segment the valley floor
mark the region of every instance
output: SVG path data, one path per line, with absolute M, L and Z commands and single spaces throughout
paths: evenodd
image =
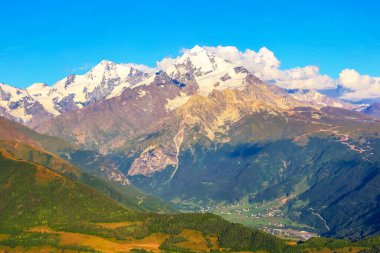
M 277 236 L 283 239 L 298 241 L 304 241 L 314 237 L 320 236 L 312 230 L 314 229 L 307 225 L 298 223 L 290 219 L 286 211 L 282 208 L 287 199 L 285 198 L 279 198 L 272 201 L 268 201 L 260 203 L 250 203 L 247 201 L 231 204 L 218 205 L 208 210 L 220 216 L 229 221 L 243 224 L 250 227 L 257 228 Z

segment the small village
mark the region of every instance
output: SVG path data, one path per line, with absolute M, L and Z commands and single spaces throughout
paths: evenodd
M 263 231 L 270 233 L 279 237 L 299 241 L 304 241 L 313 237 L 318 237 L 319 235 L 305 230 L 297 229 L 292 226 L 289 226 L 289 221 L 286 214 L 276 203 L 272 202 L 271 203 L 251 204 L 246 201 L 238 202 L 221 205 L 210 206 L 201 208 L 199 212 L 212 212 L 221 216 L 230 221 L 236 222 L 247 221 L 242 223 L 249 226 L 258 228 Z

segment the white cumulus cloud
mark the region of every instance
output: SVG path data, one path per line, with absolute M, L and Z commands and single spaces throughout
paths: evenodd
M 266 80 L 274 80 L 278 78 L 281 74 L 279 71 L 280 61 L 275 57 L 273 52 L 264 47 L 259 50 L 258 52 L 248 49 L 244 52 L 239 51 L 236 47 L 230 46 L 222 47 L 224 46 L 219 46 L 215 47 L 203 47 L 208 51 L 219 57 L 227 60 L 237 65 L 244 67 L 251 72 L 256 75 L 260 78 Z
M 158 69 L 161 70 L 165 71 L 171 66 L 175 63 L 176 59 L 176 58 L 167 57 L 161 60 L 162 61 L 157 61 L 156 64 Z
M 340 73 L 339 78 L 339 84 L 348 90 L 340 98 L 353 101 L 359 101 L 365 99 L 369 99 L 380 98 L 380 77 L 371 77 L 368 75 L 362 75 L 355 70 L 351 69 L 345 69 Z
M 250 49 L 248 49 L 243 52 L 232 46 L 219 46 L 215 47 L 203 47 L 208 51 L 221 58 L 228 60 L 237 65 L 244 67 L 261 79 L 268 82 L 273 83 L 283 88 L 290 89 L 332 89 L 336 88 L 336 84 L 335 80 L 326 75 L 320 75 L 318 66 L 312 66 L 298 67 L 284 70 L 280 69 L 281 62 L 277 58 L 273 52 L 265 47 L 256 52 Z

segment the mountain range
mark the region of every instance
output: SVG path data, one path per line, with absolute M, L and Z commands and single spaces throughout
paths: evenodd
M 3 116 L 25 124 L 33 128 L 46 121 L 64 113 L 77 110 L 99 102 L 120 96 L 125 89 L 131 89 L 141 86 L 149 86 L 156 78 L 157 70 L 148 68 L 142 69 L 136 64 L 117 64 L 111 61 L 103 60 L 84 75 L 70 75 L 50 86 L 43 83 L 36 83 L 24 89 L 16 88 L 6 84 L 0 83 L 0 111 Z M 168 103 L 168 107 L 176 107 L 176 103 L 182 103 L 186 101 L 185 95 L 197 93 L 206 95 L 215 89 L 236 88 L 241 88 L 246 85 L 242 82 L 245 75 L 234 70 L 236 68 L 243 68 L 221 58 L 204 48 L 196 46 L 176 59 L 170 66 L 166 66 L 165 72 L 172 79 L 188 86 L 193 86 L 193 88 L 181 89 L 181 97 Z M 297 99 L 321 106 L 330 106 L 348 109 L 357 109 L 361 106 L 341 101 L 321 94 L 315 90 L 288 90 L 289 93 Z
M 188 211 L 208 211 L 221 214 L 226 207 L 232 205 L 236 214 L 224 215 L 226 219 L 262 228 L 296 228 L 331 237 L 356 239 L 380 234 L 380 161 L 377 155 L 380 151 L 380 125 L 378 104 L 368 105 L 353 104 L 322 94 L 315 90 L 285 90 L 275 85 L 266 83 L 244 68 L 214 54 L 206 48 L 195 46 L 170 62 L 164 69 L 141 69 L 135 64 L 118 64 L 108 61 L 101 62 L 84 75 L 71 75 L 50 86 L 39 83 L 22 90 L 0 83 L 0 124 L 0 144 L 5 155 L 60 169 L 59 172 L 101 192 L 112 199 L 140 211 L 168 211 L 176 209 Z M 257 215 L 255 209 L 270 205 L 264 212 L 275 212 L 275 216 L 265 216 L 267 223 L 263 225 L 252 224 L 251 220 Z M 139 199 L 145 199 L 146 203 L 136 204 Z M 67 170 L 74 175 L 66 175 Z
M 322 247 L 326 253 L 349 248 L 355 251 L 372 252 L 379 243 L 378 237 L 355 241 L 314 238 L 297 245 L 264 232 L 227 221 L 213 214 L 191 213 L 174 213 L 170 206 L 129 187 L 123 191 L 110 183 L 85 173 L 53 153 L 44 150 L 38 142 L 38 137 L 50 138 L 38 134 L 31 130 L 23 132 L 26 128 L 2 118 L 0 128 L 12 126 L 13 135 L 23 136 L 16 141 L 6 140 L 0 141 L 0 195 L 2 199 L 0 206 L 0 250 L 4 252 L 152 252 L 264 252 L 271 253 L 286 252 L 293 253 L 305 250 L 317 250 Z M 36 141 L 33 146 L 18 141 L 29 142 Z M 0 138 L 7 139 L 7 135 Z

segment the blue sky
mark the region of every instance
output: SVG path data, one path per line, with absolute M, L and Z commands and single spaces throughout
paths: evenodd
M 121 1 L 111 0 L 105 1 L 91 0 L 23 1 L 15 0 L 9 1 L 1 0 L 0 31 L 0 81 L 19 87 L 25 87 L 35 82 L 44 82 L 51 84 L 69 74 L 74 73 L 81 74 L 103 59 L 119 62 L 133 62 L 154 66 L 155 62 L 167 56 L 176 56 L 182 48 L 190 48 L 196 44 L 213 46 L 222 45 L 233 45 L 242 50 L 249 48 L 256 51 L 264 46 L 272 50 L 280 61 L 282 68 L 310 65 L 319 66 L 321 73 L 337 78 L 341 69 L 350 68 L 371 76 L 380 76 L 380 1 L 356 0 L 283 1 L 265 0 L 258 1 L 226 0 L 212 1 Z

